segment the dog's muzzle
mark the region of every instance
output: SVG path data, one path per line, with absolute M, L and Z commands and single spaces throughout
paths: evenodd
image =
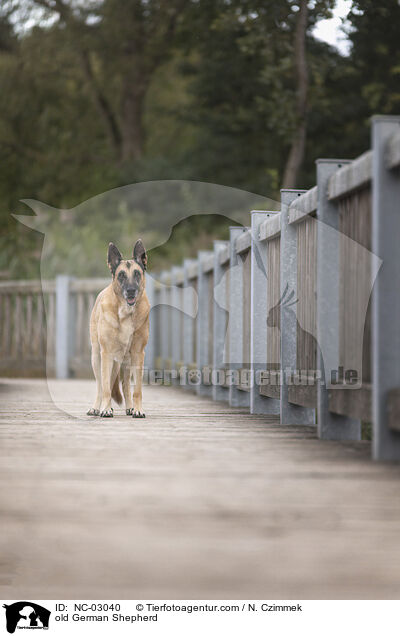
M 137 290 L 127 290 L 125 294 L 124 293 L 126 301 L 129 306 L 133 306 L 136 302 L 137 296 Z

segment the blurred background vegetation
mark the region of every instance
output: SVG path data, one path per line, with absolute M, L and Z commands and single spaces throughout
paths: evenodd
M 43 235 L 19 224 L 9 213 L 30 214 L 20 199 L 33 198 L 58 208 L 70 208 L 104 191 L 127 184 L 164 179 L 187 179 L 227 185 L 277 199 L 280 186 L 310 188 L 315 182 L 315 160 L 319 157 L 353 158 L 369 147 L 369 117 L 375 113 L 400 113 L 400 8 L 398 0 L 354 0 L 348 17 L 349 53 L 345 55 L 312 35 L 316 22 L 330 16 L 336 0 L 1 0 L 0 15 L 0 276 L 4 278 L 38 278 Z M 187 219 L 174 229 L 172 241 L 154 251 L 151 264 L 156 268 L 194 254 L 198 248 L 209 247 L 211 238 L 226 238 L 228 219 L 206 215 Z M 99 214 L 95 234 L 82 222 L 81 230 L 94 251 L 106 249 L 110 220 Z M 59 242 L 69 228 L 59 224 Z

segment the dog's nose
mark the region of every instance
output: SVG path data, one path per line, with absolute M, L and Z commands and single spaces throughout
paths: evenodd
M 137 293 L 137 289 L 135 288 L 127 288 L 126 292 L 128 297 L 135 297 Z

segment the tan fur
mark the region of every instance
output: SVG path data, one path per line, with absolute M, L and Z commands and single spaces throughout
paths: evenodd
M 120 391 L 120 375 L 118 372 L 118 375 L 115 381 L 113 386 L 111 395 L 113 400 L 119 405 L 121 405 L 123 400 L 122 395 Z
M 119 405 L 122 401 L 119 384 L 121 380 L 125 402 L 126 412 L 135 416 L 144 417 L 142 409 L 142 382 L 144 355 L 144 350 L 148 340 L 150 306 L 145 289 L 145 274 L 139 264 L 133 260 L 121 260 L 114 272 L 112 283 L 98 294 L 90 319 L 90 334 L 92 349 L 92 364 L 97 384 L 97 396 L 93 407 L 87 414 L 112 417 L 111 396 Z M 119 272 L 124 271 L 131 281 L 135 270 L 140 272 L 141 279 L 135 305 L 129 307 L 122 293 L 118 278 Z M 130 378 L 133 371 L 135 379 L 133 401 L 130 387 Z

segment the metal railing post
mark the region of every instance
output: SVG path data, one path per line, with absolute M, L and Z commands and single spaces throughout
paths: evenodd
M 148 342 L 145 351 L 145 368 L 150 371 L 155 369 L 155 360 L 156 354 L 155 350 L 156 336 L 156 331 L 155 310 L 153 308 L 155 304 L 155 280 L 150 276 L 146 276 L 146 292 L 150 305 L 150 310 L 149 321 L 150 325 Z
M 196 347 L 197 357 L 196 362 L 197 368 L 201 374 L 201 381 L 196 388 L 196 392 L 200 395 L 211 396 L 212 392 L 212 388 L 211 384 L 204 384 L 204 380 L 203 371 L 206 366 L 209 366 L 208 355 L 208 343 L 210 326 L 209 323 L 209 304 L 208 281 L 207 275 L 203 270 L 204 261 L 212 254 L 208 251 L 198 251 L 198 310 L 197 333 L 197 349 Z
M 193 259 L 185 259 L 183 265 L 183 307 L 184 311 L 183 324 L 183 360 L 185 371 L 185 377 L 181 377 L 182 386 L 187 389 L 193 389 L 188 380 L 190 366 L 193 362 L 194 339 L 195 337 L 194 320 L 196 319 L 191 317 L 193 309 L 191 305 L 192 301 L 191 286 L 189 275 L 189 270 L 197 262 Z
M 281 307 L 280 335 L 281 343 L 281 376 L 280 407 L 281 423 L 285 425 L 315 425 L 315 410 L 290 403 L 289 398 L 289 387 L 290 377 L 297 372 L 297 323 L 296 304 L 292 308 Z M 282 189 L 281 194 L 281 240 L 280 273 L 281 282 L 280 287 L 281 299 L 287 289 L 295 300 L 297 296 L 297 228 L 288 222 L 289 206 L 296 198 L 306 191 L 303 190 Z
M 400 315 L 399 292 L 400 268 L 399 243 L 400 229 L 400 180 L 398 169 L 390 169 L 386 162 L 386 156 L 388 140 L 400 131 L 400 117 L 378 116 L 372 119 L 373 174 L 372 185 L 372 252 L 383 261 L 372 292 L 372 310 L 373 372 L 372 376 L 373 428 L 373 458 L 377 460 L 400 460 L 399 406 L 400 370 L 399 356 L 400 352 Z
M 230 227 L 230 240 L 229 244 L 230 256 L 229 285 L 229 325 L 228 329 L 229 343 L 229 370 L 235 372 L 240 372 L 243 366 L 243 268 L 241 260 L 236 251 L 236 239 L 247 229 L 243 227 Z M 250 393 L 239 389 L 235 377 L 236 373 L 233 372 L 229 389 L 229 404 L 232 406 L 243 406 L 248 407 L 250 403 Z
M 68 378 L 70 374 L 69 369 L 69 362 L 71 351 L 71 313 L 69 288 L 71 277 L 64 275 L 60 275 L 56 277 L 56 332 L 55 336 L 56 370 L 56 375 L 57 379 L 64 379 Z
M 250 340 L 250 362 L 252 373 L 252 379 L 250 393 L 250 412 L 254 414 L 280 414 L 280 404 L 278 400 L 260 395 L 259 385 L 257 381 L 258 373 L 267 369 L 267 321 L 268 308 L 267 285 L 267 257 L 268 243 L 259 239 L 259 225 L 267 218 L 277 213 L 253 211 L 251 215 L 251 317 Z
M 359 440 L 361 436 L 361 425 L 359 421 L 351 417 L 334 413 L 329 410 L 329 394 L 324 375 L 330 373 L 333 369 L 339 367 L 340 309 L 340 252 L 339 239 L 334 241 L 331 234 L 325 229 L 329 226 L 338 232 L 339 224 L 338 204 L 328 199 L 328 183 L 331 176 L 343 165 L 350 162 L 341 160 L 319 159 L 317 163 L 317 180 L 318 192 L 317 215 L 317 362 L 317 370 L 321 373 L 321 378 L 318 382 L 317 391 L 318 434 L 320 438 L 334 440 Z M 325 352 L 325 365 L 321 351 Z
M 229 245 L 228 241 L 220 241 L 216 240 L 214 243 L 214 287 L 213 310 L 213 378 L 212 395 L 214 400 L 229 401 L 229 391 L 226 386 L 219 382 L 219 372 L 225 372 L 224 350 L 227 334 L 227 312 L 224 308 L 226 305 L 226 285 L 227 281 L 222 280 L 225 274 L 223 267 L 221 266 L 219 257 L 221 252 Z
M 179 379 L 178 375 L 179 371 L 179 366 L 182 361 L 181 344 L 181 313 L 183 309 L 182 289 L 178 286 L 182 271 L 182 267 L 173 267 L 171 271 L 171 305 L 170 309 L 172 325 L 171 326 L 171 368 L 176 375 L 173 379 L 173 383 L 179 383 Z
M 170 342 L 170 314 L 169 297 L 170 275 L 170 271 L 163 271 L 160 277 L 161 286 L 160 291 L 160 302 L 162 306 L 160 313 L 160 347 L 161 365 L 164 370 L 168 367 L 169 362 Z

